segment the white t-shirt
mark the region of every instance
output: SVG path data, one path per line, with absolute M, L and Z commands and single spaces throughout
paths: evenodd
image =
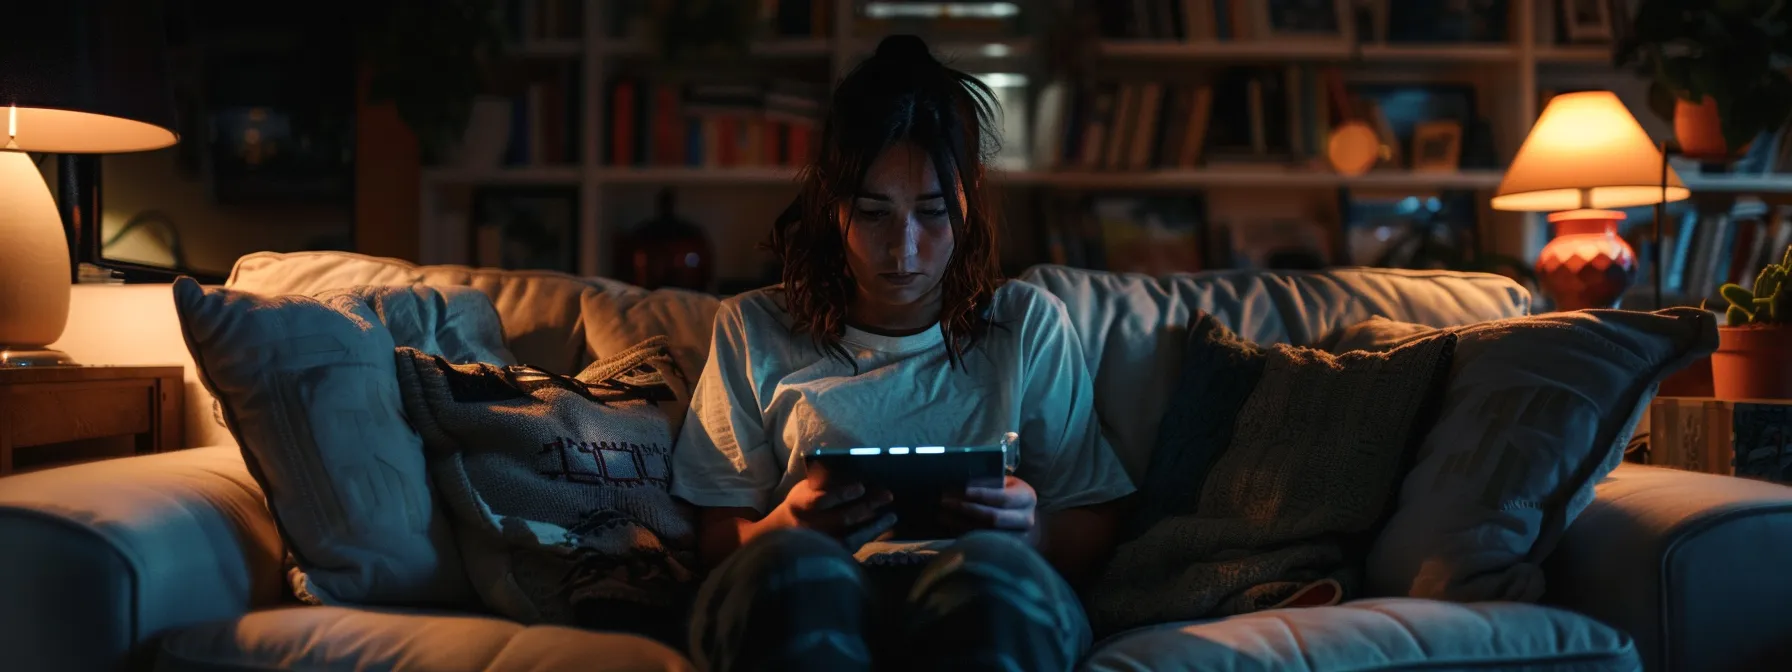
M 1101 431 L 1093 412 L 1091 379 L 1061 300 L 1030 284 L 1010 281 L 997 290 L 990 310 L 995 323 L 964 358 L 965 368 L 952 369 L 939 328 L 904 337 L 879 336 L 847 327 L 841 342 L 858 367 L 820 351 L 806 333 L 792 333 L 780 293 L 765 288 L 724 300 L 715 317 L 711 351 L 672 457 L 672 493 L 696 506 L 771 510 L 804 475 L 803 451 L 811 446 L 993 445 L 1008 431 L 1018 431 L 1020 451 L 1017 476 L 1037 490 L 1041 512 L 1108 502 L 1135 490 Z

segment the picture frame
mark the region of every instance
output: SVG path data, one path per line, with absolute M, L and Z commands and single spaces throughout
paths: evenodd
M 1252 5 L 1256 12 L 1255 23 L 1264 37 L 1284 41 L 1297 41 L 1305 43 L 1329 43 L 1348 44 L 1353 43 L 1356 23 L 1351 0 L 1259 0 Z
M 1612 23 L 1612 8 L 1608 0 L 1559 0 L 1564 31 L 1569 41 L 1577 43 L 1587 43 L 1610 42 L 1613 38 Z
M 1414 127 L 1411 150 L 1412 168 L 1415 172 L 1452 173 L 1459 170 L 1462 150 L 1463 126 L 1459 121 L 1446 119 L 1423 122 Z
M 577 189 L 569 187 L 487 187 L 474 191 L 468 229 L 470 258 L 476 267 L 516 270 L 545 270 L 575 273 L 577 264 L 579 209 Z

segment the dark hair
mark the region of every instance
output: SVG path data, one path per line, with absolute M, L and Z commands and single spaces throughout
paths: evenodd
M 980 81 L 935 59 L 922 39 L 908 34 L 884 38 L 874 55 L 855 67 L 836 87 L 823 124 L 817 157 L 801 173 L 799 195 L 773 227 L 768 246 L 782 264 L 782 289 L 795 331 L 807 332 L 822 351 L 852 361 L 839 342 L 854 288 L 846 263 L 844 229 L 838 219 L 838 204 L 856 196 L 870 166 L 884 150 L 907 140 L 929 156 L 942 187 L 956 246 L 941 280 L 940 326 L 952 365 L 961 365 L 963 354 L 980 340 L 989 327 L 986 310 L 1001 280 L 995 215 L 985 194 L 985 163 L 997 147 L 992 131 L 996 105 L 992 91 Z M 965 208 L 958 208 L 961 189 Z

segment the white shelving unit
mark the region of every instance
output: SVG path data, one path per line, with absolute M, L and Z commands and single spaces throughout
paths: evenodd
M 1563 79 L 1602 83 L 1601 88 L 1642 88 L 1631 76 L 1611 70 L 1606 46 L 1553 46 L 1537 29 L 1541 12 L 1555 8 L 1551 0 L 1513 1 L 1509 43 L 1490 45 L 1340 45 L 1258 42 L 1208 43 L 1115 41 L 1102 44 L 1099 57 L 1117 69 L 1208 67 L 1225 63 L 1330 62 L 1345 68 L 1350 81 L 1474 81 L 1479 114 L 1489 120 L 1501 162 L 1511 159 L 1536 116 L 1539 92 Z M 599 163 L 606 120 L 605 89 L 617 61 L 647 56 L 647 44 L 606 40 L 606 0 L 585 0 L 584 39 L 534 43 L 524 46 L 526 56 L 580 59 L 585 116 L 579 121 L 584 163 L 576 166 L 514 167 L 469 172 L 443 168 L 424 171 L 420 252 L 424 263 L 464 263 L 468 261 L 466 218 L 445 216 L 442 193 L 453 189 L 489 185 L 576 186 L 579 191 L 578 272 L 587 275 L 604 274 L 610 201 L 624 190 L 667 186 L 759 190 L 791 187 L 795 171 L 781 168 L 630 168 Z M 1253 166 L 1146 172 L 1014 171 L 996 175 L 1002 186 L 1056 190 L 1194 189 L 1305 191 L 1315 198 L 1333 198 L 1326 190 L 1347 187 L 1399 190 L 1472 189 L 1490 192 L 1500 183 L 1500 171 L 1478 170 L 1442 173 L 1390 171 L 1349 178 L 1321 170 L 1269 169 Z M 835 80 L 874 47 L 877 38 L 852 35 L 854 0 L 833 0 L 835 21 L 831 38 L 760 41 L 750 46 L 751 57 L 775 64 L 780 59 L 825 59 Z M 1484 210 L 1483 241 L 1491 250 L 1531 258 L 1543 244 L 1541 218 Z M 1023 72 L 1041 57 L 1041 44 L 1029 38 L 986 42 L 934 42 L 935 51 L 959 62 L 1010 63 Z M 1776 177 L 1731 178 L 1688 176 L 1694 191 L 1792 192 L 1792 180 Z M 1634 93 L 1627 97 L 1640 120 L 1648 114 Z

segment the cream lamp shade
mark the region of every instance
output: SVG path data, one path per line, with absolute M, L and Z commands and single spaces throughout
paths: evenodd
M 167 30 L 158 2 L 151 0 L 52 0 L 9 4 L 4 19 L 16 29 L 0 40 L 0 162 L 0 367 L 72 364 L 68 356 L 47 347 L 62 336 L 69 310 L 72 258 L 61 214 L 30 152 L 73 154 L 148 151 L 172 146 L 177 142 L 175 109 L 163 51 Z M 97 235 L 97 213 L 89 212 L 75 216 L 92 235 Z
M 1615 94 L 1606 90 L 1560 94 L 1552 98 L 1524 141 L 1491 202 L 1493 209 L 1513 211 L 1554 211 L 1621 208 L 1684 200 L 1691 194 L 1674 170 L 1668 169 L 1665 190 L 1662 183 L 1662 153 Z

